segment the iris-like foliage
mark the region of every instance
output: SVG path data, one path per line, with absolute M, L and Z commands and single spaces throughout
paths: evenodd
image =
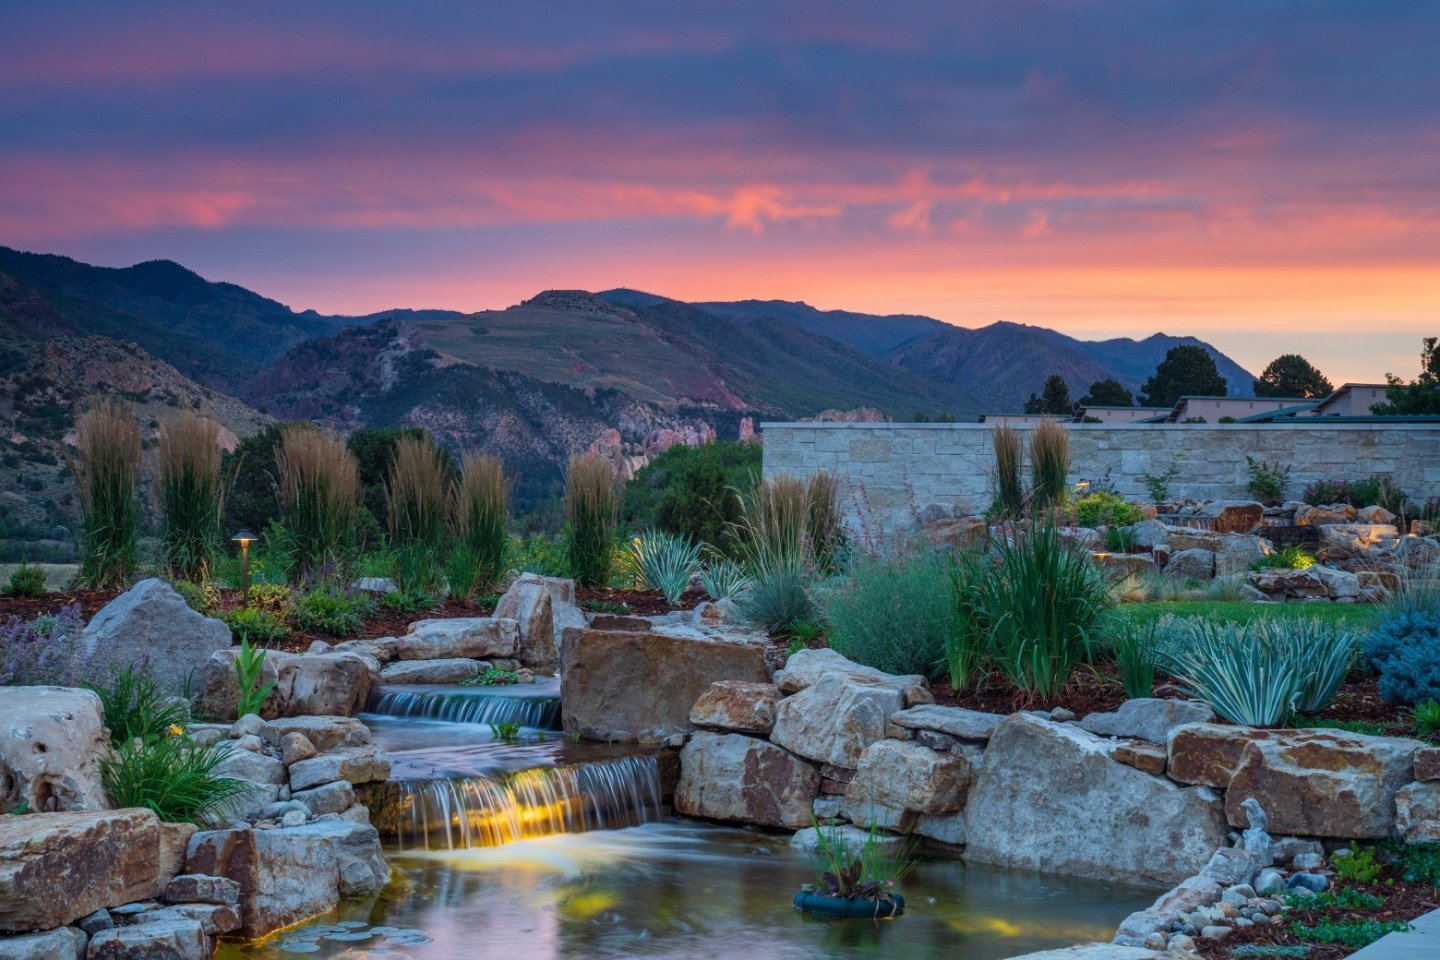
M 715 600 L 736 597 L 748 587 L 750 580 L 741 564 L 716 554 L 705 564 L 700 573 L 702 586 L 708 596 Z
M 169 736 L 172 729 L 188 722 L 190 716 L 187 702 L 162 695 L 151 677 L 143 670 L 127 666 L 115 673 L 107 682 L 86 684 L 99 697 L 102 705 L 105 724 L 111 734 L 112 742 L 119 744 L 137 739 L 149 741 Z

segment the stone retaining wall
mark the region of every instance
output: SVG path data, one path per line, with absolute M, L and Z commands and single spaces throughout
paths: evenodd
M 1173 465 L 1179 472 L 1169 489 L 1170 497 L 1212 499 L 1245 497 L 1246 455 L 1293 466 L 1287 496 L 1298 496 L 1306 484 L 1318 479 L 1353 479 L 1374 474 L 1386 474 L 1413 497 L 1440 496 L 1440 423 L 1314 423 L 1312 424 L 1165 424 L 1153 425 L 1069 424 L 1072 458 L 1071 480 L 1109 485 L 1128 498 L 1148 499 L 1141 473 L 1162 474 Z M 963 505 L 983 511 L 992 497 L 992 426 L 977 424 L 771 423 L 764 424 L 764 473 L 806 475 L 822 469 L 842 480 L 842 505 L 852 521 L 865 518 L 881 529 L 901 529 L 911 524 L 917 510 L 930 504 Z

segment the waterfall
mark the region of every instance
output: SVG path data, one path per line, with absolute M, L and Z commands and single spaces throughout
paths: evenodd
M 560 717 L 559 696 L 531 696 L 496 693 L 479 687 L 444 690 L 408 690 L 401 687 L 383 687 L 367 706 L 369 712 L 388 716 L 418 718 L 459 723 L 488 724 L 516 722 L 523 727 L 545 730 L 557 730 Z
M 556 834 L 635 826 L 661 817 L 661 795 L 658 762 L 652 755 L 591 762 L 572 766 L 531 768 L 506 775 L 433 780 L 391 781 L 369 798 L 376 828 L 393 837 L 401 850 L 445 850 L 499 846 L 520 840 Z

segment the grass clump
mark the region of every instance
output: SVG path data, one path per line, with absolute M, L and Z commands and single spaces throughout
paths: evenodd
M 1030 441 L 1030 455 L 1032 478 L 1029 505 L 1033 511 L 1042 511 L 1065 504 L 1070 460 L 1068 431 L 1056 422 L 1044 419 L 1033 431 Z
M 506 526 L 509 509 L 510 484 L 504 474 L 501 461 L 495 457 L 472 451 L 462 455 L 459 475 L 452 498 L 451 515 L 455 544 L 446 570 L 451 593 L 467 599 L 474 598 L 499 582 L 504 572 L 507 545 Z
M 113 743 L 121 743 L 137 739 L 151 741 L 173 735 L 172 731 L 190 721 L 189 705 L 184 701 L 161 694 L 154 680 L 144 671 L 128 666 L 119 670 L 107 682 L 85 684 L 100 698 L 106 727 L 110 731 Z
M 617 495 L 613 470 L 609 462 L 595 454 L 573 457 L 567 477 L 565 500 L 565 543 L 570 572 L 579 585 L 586 586 L 604 586 L 611 568 L 615 546 L 619 501 Z
M 942 552 L 929 550 L 896 557 L 855 557 L 846 578 L 819 591 L 819 605 L 828 628 L 829 646 L 848 658 L 891 674 L 937 676 L 946 662 L 947 643 L 960 627 L 961 612 L 955 597 L 950 558 Z
M 219 426 L 214 420 L 185 413 L 162 430 L 157 452 L 155 485 L 160 508 L 161 530 L 160 540 L 163 562 L 173 577 L 196 581 L 208 578 L 219 541 L 224 492 L 221 476 L 222 452 L 219 445 Z
M 449 488 L 448 461 L 426 434 L 418 436 L 402 436 L 396 442 L 386 481 L 386 505 L 391 549 L 394 555 L 393 579 L 400 592 L 437 592 L 441 585 L 440 560 L 448 536 Z
M 790 633 L 798 622 L 814 620 L 817 609 L 809 590 L 809 575 L 796 559 L 782 559 L 763 566 L 752 576 L 749 587 L 736 601 L 740 618 L 744 621 L 776 634 Z
M 76 421 L 76 452 L 65 456 L 76 485 L 82 512 L 79 583 L 90 589 L 117 589 L 125 586 L 137 567 L 139 512 L 137 493 L 140 473 L 141 445 L 140 430 L 128 405 L 102 404 L 88 411 Z
M 43 596 L 47 591 L 47 578 L 44 570 L 37 565 L 22 563 L 13 570 L 8 579 L 6 593 L 10 596 L 35 598 Z
M 897 885 L 914 870 L 917 862 L 913 854 L 914 843 L 903 839 L 898 840 L 881 834 L 874 825 L 867 829 L 864 838 L 858 845 L 849 840 L 834 827 L 821 825 L 812 817 L 817 843 L 814 853 L 816 876 L 812 887 L 820 894 L 831 897 L 854 900 L 890 901 Z
M 1251 563 L 1251 570 L 1278 569 L 1306 569 L 1316 564 L 1317 560 L 1313 553 L 1298 545 L 1289 545 L 1274 552 L 1258 558 Z
M 669 534 L 650 529 L 636 538 L 631 545 L 634 563 L 641 580 L 647 588 L 659 591 L 669 603 L 676 603 L 688 588 L 691 577 L 700 571 L 700 545 L 692 541 L 685 535 Z
M 1025 505 L 1025 500 L 1021 477 L 1022 465 L 1022 447 L 1018 432 L 1012 428 L 1001 426 L 994 429 L 992 439 L 995 463 L 995 498 L 992 510 L 1001 519 L 1015 519 L 1021 516 Z
M 281 514 L 285 543 L 292 573 L 304 577 L 328 579 L 346 565 L 354 527 L 360 508 L 360 487 L 358 463 L 354 455 L 336 438 L 311 426 L 291 425 L 283 429 L 277 455 Z
M 1128 699 L 1140 699 L 1152 697 L 1157 669 L 1159 665 L 1161 640 L 1157 623 L 1153 622 L 1144 625 L 1126 624 L 1111 633 L 1112 650 L 1125 692 Z

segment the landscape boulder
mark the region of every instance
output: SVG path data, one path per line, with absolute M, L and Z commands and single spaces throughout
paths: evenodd
M 1223 789 L 1227 787 L 1239 766 L 1246 746 L 1255 741 L 1272 739 L 1280 735 L 1279 731 L 1214 723 L 1197 723 L 1171 729 L 1167 739 L 1167 774 L 1173 780 L 1186 784 L 1194 784 Z
M 893 675 L 851 661 L 831 648 L 805 649 L 798 651 L 789 657 L 784 670 L 776 674 L 775 681 L 785 693 L 793 693 L 803 690 L 831 673 L 870 679 L 900 690 L 906 708 L 935 702 L 927 679 L 919 675 Z
M 1314 568 L 1299 569 L 1271 568 L 1250 572 L 1247 576 L 1247 583 L 1271 599 L 1322 599 L 1328 597 L 1329 590 L 1321 576 L 1314 572 Z
M 1197 515 L 1201 518 L 1209 521 L 1208 525 L 1210 530 L 1217 534 L 1234 533 L 1247 533 L 1254 530 L 1264 522 L 1265 508 L 1261 503 L 1251 501 L 1215 500 L 1200 505 Z
M 481 672 L 488 665 L 483 661 L 465 658 L 449 658 L 433 660 L 404 660 L 392 663 L 382 668 L 379 679 L 382 684 L 455 684 L 474 676 Z
M 497 602 L 494 617 L 516 620 L 518 635 L 515 657 L 527 666 L 542 670 L 553 670 L 558 666 L 561 641 L 565 628 L 584 629 L 587 625 L 583 613 L 576 604 L 575 582 L 571 579 L 547 577 L 532 573 L 521 573 Z
M 100 699 L 92 690 L 45 686 L 0 686 L 0 810 L 13 810 L 24 805 L 28 810 L 43 812 L 97 810 L 106 806 L 98 763 L 110 744 Z
M 428 660 L 462 658 L 472 659 L 509 658 L 515 655 L 519 639 L 518 624 L 514 619 L 491 617 L 418 620 L 410 624 L 408 633 L 396 639 L 396 656 L 402 660 Z
M 1004 719 L 1003 715 L 955 707 L 924 704 L 900 711 L 890 717 L 891 723 L 909 730 L 928 730 L 946 734 L 962 740 L 985 741 L 989 739 L 997 725 Z
M 891 716 L 903 708 L 903 695 L 896 686 L 862 674 L 830 673 L 799 692 L 780 701 L 771 737 L 773 742 L 808 759 L 850 769 L 856 769 L 861 757 L 870 745 L 886 738 L 886 726 Z
M 1241 575 L 1248 573 L 1255 562 L 1272 553 L 1269 541 L 1257 536 L 1241 534 L 1231 534 L 1224 536 L 1219 550 L 1215 554 L 1215 576 L 1219 577 Z
M 1168 576 L 1177 579 L 1200 579 L 1207 580 L 1214 577 L 1216 568 L 1216 554 L 1206 549 L 1193 548 L 1178 551 L 1171 554 L 1165 569 Z
M 1128 528 L 1132 546 L 1139 550 L 1152 550 L 1156 547 L 1167 543 L 1169 532 L 1168 527 L 1162 522 L 1158 520 L 1144 520 Z
M 328 751 L 341 747 L 361 746 L 372 743 L 373 738 L 369 728 L 359 720 L 340 716 L 297 716 L 269 720 L 263 727 L 261 734 L 263 741 L 271 745 L 280 745 L 287 734 L 301 734 L 319 751 Z
M 66 925 L 99 910 L 157 896 L 171 877 L 164 873 L 160 824 L 152 811 L 139 809 L 109 811 L 40 813 L 0 817 L 0 932 L 38 931 Z
M 260 685 L 275 684 L 259 714 L 266 719 L 304 715 L 327 716 L 352 716 L 363 709 L 372 690 L 380 684 L 378 670 L 374 659 L 352 652 L 333 652 L 322 654 L 293 654 L 272 650 L 267 652 L 261 670 Z M 214 653 L 205 664 L 197 709 L 204 715 L 215 720 L 235 720 L 239 692 L 236 667 L 238 647 Z
M 1182 786 L 1111 759 L 1112 743 L 1078 728 L 1022 713 L 1011 715 L 998 726 L 986 750 L 965 811 L 968 833 L 967 857 L 975 861 L 1083 876 L 1141 882 L 1174 883 L 1199 871 L 1217 847 L 1228 844 L 1228 830 L 1220 797 L 1208 789 Z
M 690 722 L 699 727 L 762 735 L 768 735 L 774 726 L 776 709 L 781 697 L 779 688 L 773 684 L 738 681 L 718 681 L 710 686 L 696 702 L 690 713 Z
M 383 781 L 389 778 L 391 763 L 385 752 L 373 744 L 336 748 L 312 758 L 298 761 L 289 766 L 288 771 L 290 785 L 293 790 L 303 790 L 329 783 L 344 781 L 354 785 Z
M 1083 730 L 1102 736 L 1133 738 L 1164 744 L 1172 730 L 1183 725 L 1209 722 L 1215 718 L 1214 711 L 1202 701 L 1152 698 L 1138 698 L 1125 701 L 1112 713 L 1090 713 L 1079 722 Z
M 1398 539 L 1399 531 L 1394 524 L 1342 523 L 1320 525 L 1320 549 L 1326 556 L 1339 558 L 1350 557 L 1363 557 L 1372 548 Z
M 1303 505 L 1295 512 L 1295 524 L 1303 526 L 1318 526 L 1336 524 L 1347 524 L 1353 522 L 1357 515 L 1356 509 L 1348 504 L 1332 504 L 1328 505 Z
M 87 938 L 85 932 L 73 927 L 63 927 L 52 930 L 7 937 L 0 935 L 0 960 L 84 960 Z
M 174 588 L 162 580 L 152 578 L 141 581 L 103 607 L 85 627 L 77 655 L 85 660 L 105 660 L 122 666 L 143 664 L 162 694 L 179 697 L 185 695 L 193 677 L 202 671 L 212 654 L 230 648 L 232 639 L 229 627 L 220 620 L 206 617 L 191 608 Z
M 692 729 L 690 710 L 713 683 L 727 679 L 766 684 L 770 679 L 762 646 L 703 638 L 674 637 L 652 632 L 584 630 L 566 638 L 563 648 L 561 697 L 563 730 L 591 739 L 636 742 L 657 742 Z
M 937 751 L 911 741 L 881 740 L 869 746 L 861 758 L 855 775 L 848 785 L 845 796 L 845 809 L 860 810 L 871 804 L 903 809 L 922 814 L 951 814 L 963 809 L 975 772 L 968 755 Z
M 675 807 L 682 815 L 740 822 L 778 828 L 799 829 L 810 826 L 814 802 L 819 792 L 820 774 L 814 765 L 767 741 L 738 734 L 702 731 L 693 735 L 680 752 L 680 775 L 675 795 Z
M 209 960 L 214 951 L 213 940 L 199 920 L 172 914 L 167 916 L 147 917 L 134 924 L 112 927 L 98 932 L 91 939 L 86 956 L 87 960 Z
M 1409 843 L 1440 843 L 1440 782 L 1413 782 L 1399 790 L 1396 796 L 1396 832 Z

